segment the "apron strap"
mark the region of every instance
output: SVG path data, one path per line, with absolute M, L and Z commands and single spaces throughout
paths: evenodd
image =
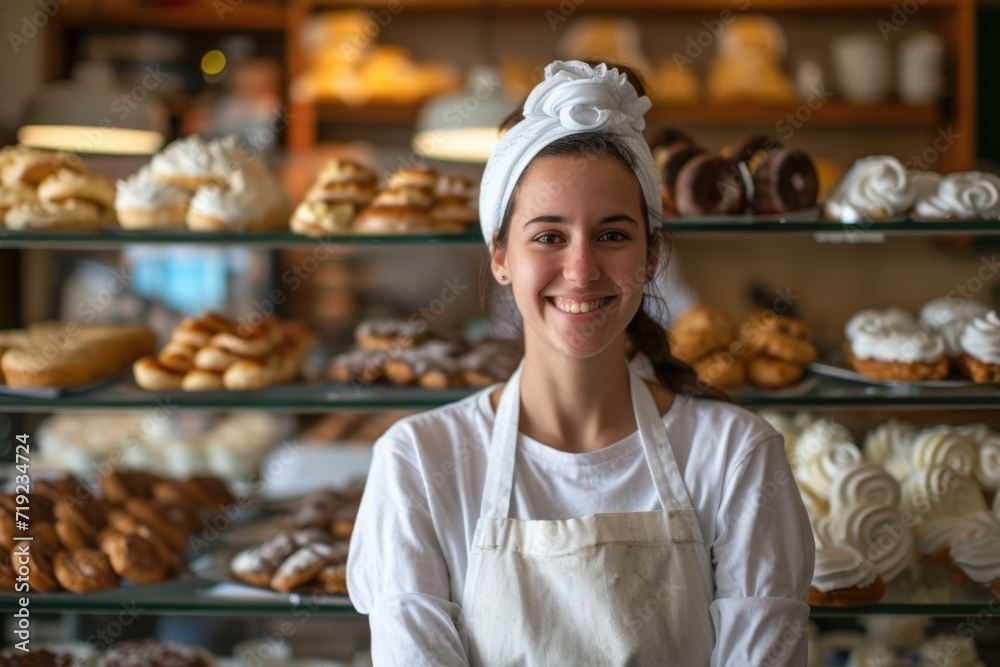
M 520 400 L 520 384 L 524 361 L 523 358 L 507 382 L 501 395 L 496 412 L 488 455 L 488 465 L 480 516 L 482 518 L 508 518 L 512 493 L 519 422 Z

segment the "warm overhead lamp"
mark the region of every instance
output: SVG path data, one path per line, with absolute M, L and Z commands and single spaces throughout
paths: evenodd
M 480 65 L 472 68 L 466 81 L 465 89 L 459 92 L 433 98 L 422 107 L 417 118 L 413 147 L 416 152 L 426 157 L 440 160 L 485 163 L 499 140 L 499 125 L 515 109 L 516 104 L 503 93 L 500 73 L 494 66 Z
M 125 155 L 146 155 L 154 153 L 162 147 L 168 128 L 168 116 L 165 106 L 152 92 L 165 75 L 157 70 L 150 72 L 140 84 L 131 89 L 117 87 L 110 65 L 104 62 L 86 61 L 74 65 L 72 79 L 50 83 L 28 102 L 23 114 L 23 123 L 16 135 L 20 144 L 51 150 L 64 150 L 84 154 Z

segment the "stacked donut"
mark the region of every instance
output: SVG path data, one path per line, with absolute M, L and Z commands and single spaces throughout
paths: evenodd
M 827 218 L 849 223 L 884 220 L 907 215 L 920 219 L 939 220 L 969 220 L 976 219 L 995 220 L 1000 218 L 1000 177 L 990 173 L 975 171 L 953 173 L 943 176 L 936 172 L 909 170 L 894 156 L 879 155 L 865 157 L 856 161 L 831 193 L 824 205 L 824 212 Z
M 115 377 L 123 372 L 138 358 L 155 350 L 156 336 L 149 328 L 142 326 L 120 325 L 86 325 L 73 322 L 52 322 L 33 323 L 27 329 L 0 331 L 0 382 L 13 387 L 76 387 Z
M 984 304 L 970 300 L 953 300 L 947 296 L 927 303 L 921 310 L 919 320 L 900 308 L 862 310 L 856 314 L 846 323 L 844 349 L 848 359 L 857 372 L 873 379 L 889 381 L 915 381 L 943 379 L 951 369 L 968 377 L 977 383 L 1000 382 L 1000 316 Z
M 735 347 L 736 331 L 734 323 L 725 313 L 715 307 L 698 304 L 687 309 L 672 325 L 669 331 L 671 342 L 671 352 L 675 358 L 692 366 L 697 373 L 700 380 L 711 386 L 722 389 L 736 387 L 743 383 L 746 376 L 746 370 L 742 357 L 733 353 L 740 351 Z
M 36 480 L 28 497 L 31 514 L 30 528 L 25 533 L 17 529 L 17 502 L 13 493 L 0 497 L 0 589 L 14 591 L 17 585 L 17 570 L 25 556 L 29 559 L 31 590 L 42 593 L 66 590 L 81 594 L 117 587 L 121 578 L 139 584 L 161 581 L 179 573 L 189 536 L 200 528 L 205 517 L 216 514 L 233 503 L 233 497 L 219 479 L 206 477 L 175 481 L 137 472 L 115 472 L 101 479 L 102 496 L 98 497 L 72 477 L 52 481 Z M 29 555 L 22 554 L 14 538 L 26 534 L 32 538 Z
M 741 341 L 747 349 L 746 370 L 747 378 L 752 384 L 769 389 L 777 389 L 789 386 L 799 381 L 805 373 L 806 367 L 816 359 L 816 350 L 812 344 L 809 327 L 800 321 L 766 310 L 751 316 L 740 329 Z
M 74 160 L 69 154 L 44 151 L 18 145 L 0 149 L 0 225 L 15 230 L 72 231 L 85 231 L 115 225 L 114 203 L 115 193 L 113 184 L 107 179 L 88 170 L 78 159 Z
M 387 188 L 379 190 L 375 173 L 360 164 L 346 160 L 333 160 L 324 167 L 302 203 L 295 209 L 290 224 L 292 231 L 312 236 L 351 231 L 376 234 L 464 232 L 479 219 L 476 204 L 477 188 L 474 182 L 459 176 L 440 174 L 427 166 L 405 167 L 388 177 Z
M 818 176 L 812 159 L 801 150 L 787 149 L 776 138 L 758 134 L 745 136 L 720 154 L 714 154 L 699 146 L 687 135 L 676 130 L 664 130 L 650 142 L 654 158 L 660 173 L 665 216 L 682 216 L 738 215 L 748 212 L 758 214 L 775 215 L 815 206 L 819 188 Z
M 524 353 L 520 341 L 492 340 L 484 341 L 472 346 L 457 338 L 445 339 L 432 337 L 426 330 L 426 323 L 392 320 L 373 320 L 360 323 L 355 332 L 356 349 L 336 356 L 331 363 L 330 377 L 337 382 L 369 384 L 380 381 L 387 381 L 398 386 L 420 386 L 439 389 L 461 386 L 482 388 L 507 379 L 516 367 Z
M 254 586 L 269 588 L 285 593 L 322 591 L 327 593 L 346 594 L 346 573 L 347 549 L 360 501 L 361 488 L 347 492 L 327 491 L 312 494 L 304 498 L 293 513 L 280 521 L 281 530 L 261 545 L 245 549 L 235 556 L 230 565 L 231 570 L 238 579 Z
M 185 318 L 157 357 L 142 357 L 133 366 L 135 381 L 142 388 L 154 391 L 252 390 L 291 382 L 299 373 L 303 362 L 316 342 L 316 336 L 308 328 L 298 322 L 283 322 L 275 317 L 264 318 L 257 326 L 239 327 L 229 319 L 210 313 L 197 318 Z
M 264 231 L 279 229 L 286 226 L 288 205 L 282 187 L 267 168 L 262 157 L 249 147 L 242 144 L 236 135 L 206 142 L 194 135 L 170 143 L 147 164 L 129 178 L 118 181 L 114 204 L 120 224 L 125 229 L 184 228 L 207 232 Z
M 79 646 L 62 643 L 47 646 L 43 644 L 26 652 L 14 648 L 0 650 L 0 664 L 4 667 L 134 667 L 138 665 L 145 667 L 216 667 L 219 663 L 206 651 L 201 648 L 149 638 L 137 640 L 119 641 L 98 656 L 91 645 Z

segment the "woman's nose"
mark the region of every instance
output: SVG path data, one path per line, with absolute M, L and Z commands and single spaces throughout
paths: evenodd
M 564 276 L 568 280 L 581 285 L 586 285 L 598 279 L 600 275 L 600 270 L 594 250 L 587 241 L 575 241 L 570 243 L 565 259 L 564 270 Z

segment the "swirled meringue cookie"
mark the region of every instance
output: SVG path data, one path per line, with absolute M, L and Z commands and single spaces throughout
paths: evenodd
M 907 363 L 933 363 L 944 357 L 944 347 L 940 338 L 922 331 L 904 331 L 889 329 L 875 325 L 866 325 L 859 328 L 851 341 L 851 349 L 856 358 L 883 361 L 891 361 Z
M 907 311 L 897 308 L 890 308 L 886 309 L 866 309 L 858 312 L 849 319 L 845 327 L 845 336 L 848 341 L 852 341 L 860 330 L 874 328 L 906 332 L 916 332 L 921 330 L 920 323 Z
M 793 457 L 794 447 L 802 430 L 796 424 L 793 417 L 787 414 L 773 410 L 761 410 L 757 414 L 764 419 L 783 437 L 786 456 L 790 461 Z
M 847 223 L 854 223 L 891 218 L 906 213 L 911 207 L 917 196 L 917 187 L 899 160 L 890 156 L 870 156 L 856 161 L 826 201 L 825 210 L 827 217 Z
M 981 302 L 969 299 L 946 297 L 940 297 L 929 302 L 922 307 L 919 317 L 920 324 L 932 331 L 936 332 L 942 339 L 945 345 L 947 355 L 952 358 L 956 358 L 962 354 L 960 339 L 968 323 L 974 318 L 986 315 L 990 310 L 989 306 Z
M 921 554 L 929 557 L 938 562 L 946 564 L 950 562 L 950 548 L 953 540 L 968 535 L 970 531 L 970 525 L 963 520 L 952 517 L 931 520 L 920 526 L 917 532 L 917 548 Z
M 903 480 L 912 472 L 911 455 L 913 440 L 918 431 L 917 426 L 895 419 L 891 419 L 866 433 L 863 450 L 867 459 L 884 467 L 889 474 L 899 481 Z
M 900 508 L 903 512 L 912 515 L 915 522 L 921 525 L 936 519 L 966 516 L 987 508 L 981 489 L 975 481 L 968 477 L 962 477 L 952 468 L 946 465 L 941 464 L 917 470 L 904 481 L 901 487 L 902 497 Z
M 808 601 L 810 605 L 829 606 L 855 606 L 871 604 L 878 601 L 884 593 L 884 585 L 876 573 L 873 565 L 852 548 L 843 546 L 818 545 L 816 551 L 814 573 L 810 589 Z
M 996 531 L 957 538 L 951 544 L 950 555 L 953 562 L 973 581 L 983 586 L 991 587 L 1000 592 L 1000 526 Z
M 947 635 L 938 635 L 928 640 L 920 649 L 920 663 L 921 667 L 928 665 L 944 667 L 985 667 L 978 657 L 974 640 L 969 636 Z
M 819 452 L 808 458 L 804 464 L 799 467 L 796 478 L 801 485 L 807 486 L 819 496 L 824 499 L 830 499 L 833 480 L 839 474 L 855 466 L 861 462 L 861 453 L 857 446 L 849 442 L 834 442 L 825 444 Z
M 914 206 L 914 214 L 922 218 L 937 219 L 995 219 L 1000 217 L 1000 177 L 986 172 L 971 171 L 953 173 L 943 177 L 934 191 L 919 197 Z
M 938 464 L 948 465 L 961 476 L 965 477 L 971 474 L 978 458 L 977 453 L 970 439 L 954 428 L 946 425 L 941 425 L 922 430 L 914 438 L 912 454 L 912 460 L 914 469 L 926 468 Z
M 912 561 L 914 546 L 914 536 L 895 508 L 871 504 L 845 506 L 837 513 L 832 513 L 819 524 L 825 544 L 849 545 L 870 561 L 885 582 L 890 581 L 907 568 Z
M 984 490 L 992 493 L 1000 490 L 1000 433 L 991 430 L 988 425 L 980 423 L 957 427 L 957 432 L 968 440 L 973 446 L 977 453 L 977 457 L 974 466 L 974 477 Z
M 126 179 L 118 180 L 114 206 L 120 225 L 127 229 L 179 228 L 184 226 L 185 213 L 191 193 L 159 180 L 155 176 L 148 164 Z
M 795 445 L 793 455 L 790 459 L 793 468 L 798 468 L 803 466 L 813 457 L 821 453 L 826 446 L 835 443 L 854 443 L 854 438 L 845 425 L 827 419 L 819 419 L 807 426 L 801 433 Z
M 859 462 L 854 465 L 839 470 L 832 480 L 830 495 L 830 512 L 836 515 L 851 505 L 869 504 L 880 505 L 892 508 L 898 507 L 901 499 L 901 489 L 899 483 L 879 465 L 871 462 Z
M 957 362 L 962 371 L 978 383 L 1000 382 L 1000 316 L 997 311 L 992 311 L 983 316 L 973 318 L 963 330 L 959 342 L 962 352 Z

